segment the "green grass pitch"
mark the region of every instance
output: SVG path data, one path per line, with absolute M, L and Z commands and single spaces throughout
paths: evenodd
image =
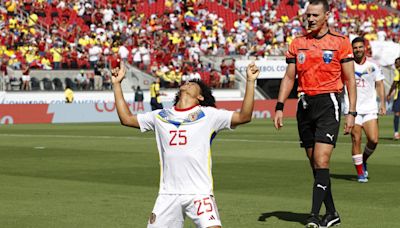
M 116 123 L 101 124 L 11 125 L 0 126 L 0 227 L 13 228 L 36 227 L 40 228 L 101 227 L 145 227 L 157 195 L 159 178 L 158 156 L 153 132 L 142 134 L 138 130 L 121 126 Z M 233 131 L 222 131 L 213 142 L 213 170 L 215 194 L 223 225 L 228 228 L 251 227 L 302 227 L 311 206 L 312 175 L 304 151 L 299 148 L 295 119 L 286 119 L 284 128 L 278 132 L 273 128 L 271 119 L 254 121 Z M 331 177 L 335 202 L 342 219 L 342 227 L 363 228 L 400 227 L 400 142 L 392 140 L 392 116 L 380 118 L 380 144 L 369 162 L 370 182 L 361 185 L 355 181 L 355 169 L 352 163 L 350 152 L 350 137 L 341 135 L 331 161 Z M 190 221 L 186 221 L 185 227 L 195 227 Z M 326 211 L 322 207 L 321 214 Z

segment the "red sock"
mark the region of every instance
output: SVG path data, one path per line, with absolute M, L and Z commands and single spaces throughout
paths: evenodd
M 357 175 L 363 175 L 363 171 L 362 164 L 358 165 L 355 165 L 357 171 Z
M 358 176 L 359 175 L 363 175 L 363 170 L 362 166 L 363 162 L 363 156 L 362 154 L 352 155 L 353 162 L 356 168 Z

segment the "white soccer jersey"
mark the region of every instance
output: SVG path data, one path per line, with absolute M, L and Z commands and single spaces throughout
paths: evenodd
M 176 108 L 157 110 L 143 114 L 138 114 L 138 119 L 141 131 L 143 132 L 151 130 L 155 131 L 156 138 L 160 159 L 160 170 L 161 168 L 159 194 L 213 194 L 213 180 L 211 170 L 212 165 L 211 158 L 211 147 L 212 141 L 218 132 L 223 129 L 230 129 L 233 111 L 219 110 L 212 107 L 206 107 L 196 106 L 192 108 L 183 110 L 177 110 Z
M 376 64 L 367 59 L 365 63 L 361 65 L 356 63 L 355 64 L 355 76 L 357 88 L 357 98 L 356 111 L 360 114 L 378 113 L 378 108 L 376 88 L 375 89 L 376 81 L 384 80 L 384 75 L 383 75 L 380 67 Z M 349 109 L 349 102 L 348 97 L 347 90 L 345 90 L 345 113 L 348 113 Z

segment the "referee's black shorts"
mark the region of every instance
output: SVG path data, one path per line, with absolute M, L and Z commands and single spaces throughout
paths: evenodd
M 316 142 L 330 144 L 335 147 L 338 136 L 340 124 L 341 104 L 339 94 L 335 93 L 327 93 L 313 96 L 304 95 L 304 99 L 300 99 L 299 98 L 297 113 L 298 130 L 300 138 L 301 147 L 308 148 L 313 148 Z M 303 104 L 303 100 L 307 103 L 305 108 Z

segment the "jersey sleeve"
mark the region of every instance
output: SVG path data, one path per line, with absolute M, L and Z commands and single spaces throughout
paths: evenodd
M 231 129 L 231 121 L 233 113 L 233 111 L 229 111 L 225 110 L 212 108 L 212 112 L 210 113 L 213 119 L 213 127 L 217 133 L 218 131 L 225 129 Z
M 146 112 L 148 113 L 138 114 L 137 117 L 139 124 L 141 132 L 152 131 L 154 130 L 155 116 L 154 112 Z
M 286 53 L 286 63 L 289 64 L 291 63 L 294 64 L 296 63 L 296 49 L 297 49 L 296 47 L 297 39 L 294 39 L 291 43 L 287 52 Z
M 343 41 L 342 42 L 341 49 L 339 51 L 339 55 L 340 63 L 344 63 L 346 62 L 353 61 L 354 58 L 353 53 L 352 47 L 350 42 L 348 38 L 349 37 L 345 37 Z

